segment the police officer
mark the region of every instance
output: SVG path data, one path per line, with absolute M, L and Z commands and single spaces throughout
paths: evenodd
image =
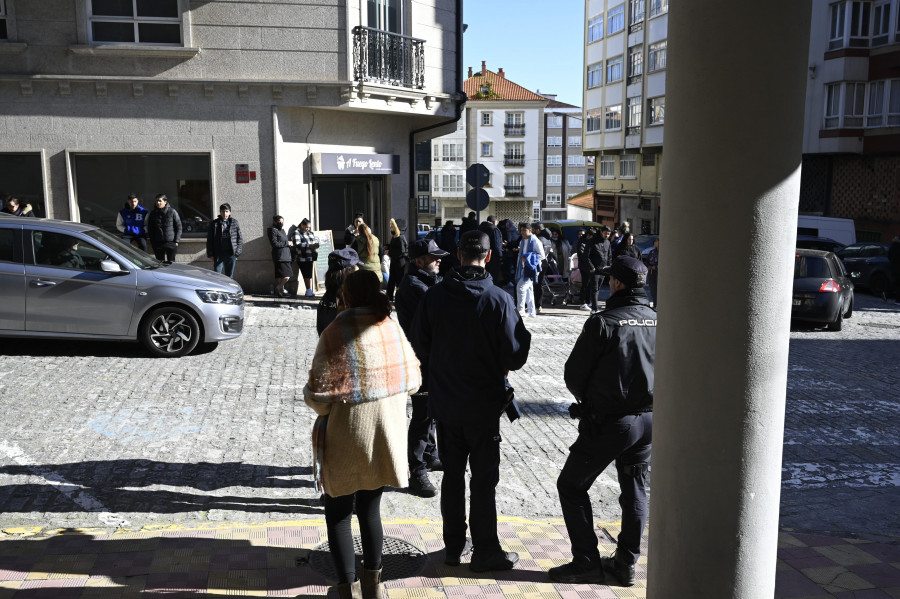
M 461 263 L 425 293 L 415 318 L 411 341 L 424 370 L 428 373 L 429 413 L 437 421 L 437 441 L 444 472 L 441 488 L 441 510 L 445 548 L 445 564 L 457 567 L 470 545 L 466 538 L 466 464 L 471 470 L 469 521 L 471 525 L 471 571 L 480 572 L 512 569 L 519 555 L 502 550 L 497 529 L 496 487 L 499 481 L 500 443 L 499 420 L 507 400 L 505 377 L 508 371 L 521 368 L 527 360 L 531 336 L 524 326 L 510 294 L 495 286 L 484 265 L 492 259 L 489 239 L 483 232 L 475 230 L 463 234 L 458 243 L 457 255 Z
M 647 269 L 640 260 L 622 255 L 601 273 L 609 276 L 612 293 L 604 310 L 588 318 L 565 366 L 564 381 L 577 402 L 569 407 L 572 418 L 580 418 L 577 438 L 557 481 L 562 511 L 571 542 L 573 561 L 549 570 L 549 576 L 554 581 L 572 584 L 605 582 L 604 570 L 625 586 L 633 586 L 642 533 L 647 517 L 646 483 L 651 451 L 655 340 L 657 318 L 644 291 Z M 600 558 L 588 491 L 596 479 L 614 460 L 617 470 L 622 510 L 622 524 L 615 555 Z
M 418 392 L 411 396 L 412 410 L 408 431 L 408 460 L 410 475 L 409 492 L 419 497 L 428 498 L 436 496 L 438 492 L 428 476 L 428 470 L 442 470 L 436 441 L 435 422 L 428 414 L 427 373 L 423 367 L 422 372 L 423 383 Z M 409 338 L 412 334 L 412 324 L 422 298 L 428 289 L 442 280 L 439 271 L 441 260 L 449 253 L 440 249 L 434 241 L 422 239 L 415 242 L 409 250 L 410 263 L 396 293 L 395 304 L 399 324 Z

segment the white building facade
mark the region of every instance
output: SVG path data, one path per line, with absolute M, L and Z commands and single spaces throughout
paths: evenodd
M 234 275 L 249 292 L 267 289 L 271 277 L 270 254 L 264 231 L 276 213 L 292 225 L 309 216 L 318 232 L 332 231 L 337 246 L 354 212 L 362 212 L 377 235 L 385 241 L 390 217 L 414 225 L 416 195 L 413 159 L 414 143 L 455 129 L 461 103 L 461 0 L 367 0 L 307 2 L 293 0 L 259 3 L 175 0 L 155 4 L 80 0 L 0 0 L 0 189 L 33 204 L 37 215 L 93 223 L 111 230 L 129 192 L 137 193 L 149 208 L 156 193 L 166 193 L 186 225 L 177 260 L 206 265 L 205 234 L 221 203 L 229 203 L 244 232 L 245 248 Z
M 596 177 L 595 216 L 598 221 L 611 225 L 627 221 L 635 233 L 658 233 L 661 192 L 661 171 L 665 108 L 668 14 L 668 0 L 585 0 L 584 153 L 595 158 Z

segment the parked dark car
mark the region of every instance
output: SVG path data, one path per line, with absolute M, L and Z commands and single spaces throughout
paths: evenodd
M 644 263 L 647 263 L 650 251 L 654 248 L 654 242 L 660 236 L 656 235 L 635 235 L 634 240 L 634 245 L 638 246 L 641 252 L 641 256 Z
M 888 256 L 889 244 L 877 242 L 858 242 L 849 245 L 837 251 L 836 255 L 841 259 L 847 271 L 851 273 L 852 281 L 858 286 L 867 288 L 873 295 L 880 295 L 886 292 L 890 292 L 892 279 Z
M 795 259 L 792 310 L 792 319 L 825 324 L 828 330 L 837 331 L 841 330 L 844 318 L 849 318 L 852 314 L 854 302 L 854 286 L 843 265 L 834 253 L 819 250 L 797 249 Z
M 835 252 L 845 247 L 845 245 L 833 239 L 825 237 L 820 237 L 808 235 L 797 235 L 796 248 L 812 249 Z

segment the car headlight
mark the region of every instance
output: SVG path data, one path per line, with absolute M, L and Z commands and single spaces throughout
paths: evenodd
M 208 290 L 197 290 L 196 292 L 199 298 L 205 303 L 222 304 L 241 305 L 243 302 L 244 294 L 241 292 L 229 292 L 218 290 Z

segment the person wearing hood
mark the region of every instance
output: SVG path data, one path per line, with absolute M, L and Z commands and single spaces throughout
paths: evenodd
M 579 419 L 578 435 L 557 481 L 562 513 L 570 539 L 573 561 L 548 570 L 552 581 L 569 584 L 603 584 L 608 573 L 624 587 L 635 583 L 635 565 L 639 557 L 642 532 L 648 516 L 647 487 L 652 438 L 655 350 L 657 314 L 650 306 L 644 289 L 648 270 L 640 260 L 622 255 L 600 273 L 610 277 L 611 295 L 604 310 L 588 318 L 564 367 L 564 381 L 576 400 L 568 409 L 572 418 Z M 601 558 L 588 491 L 599 476 L 614 461 L 616 467 L 620 492 L 619 503 L 623 510 L 616 552 L 611 556 Z
M 149 214 L 147 218 L 147 231 L 157 259 L 163 261 L 174 262 L 182 233 L 182 222 L 176 210 L 169 205 L 166 194 L 158 194 L 155 199 L 156 206 Z
M 499 420 L 507 401 L 506 374 L 525 365 L 529 352 L 531 337 L 518 313 L 512 297 L 494 284 L 484 265 L 492 259 L 489 238 L 482 231 L 470 231 L 461 236 L 456 254 L 461 263 L 424 294 L 413 324 L 412 344 L 427 376 L 429 414 L 436 420 L 438 448 L 444 471 L 441 487 L 441 508 L 446 565 L 457 566 L 472 547 L 470 570 L 480 572 L 511 569 L 518 560 L 517 553 L 504 551 L 499 541 L 495 492 L 499 481 L 500 441 Z M 471 470 L 469 518 L 471 525 L 471 543 L 466 537 L 466 463 Z
M 30 204 L 26 204 L 22 205 L 19 199 L 8 195 L 4 201 L 2 212 L 16 216 L 29 217 L 35 217 L 35 215 Z

